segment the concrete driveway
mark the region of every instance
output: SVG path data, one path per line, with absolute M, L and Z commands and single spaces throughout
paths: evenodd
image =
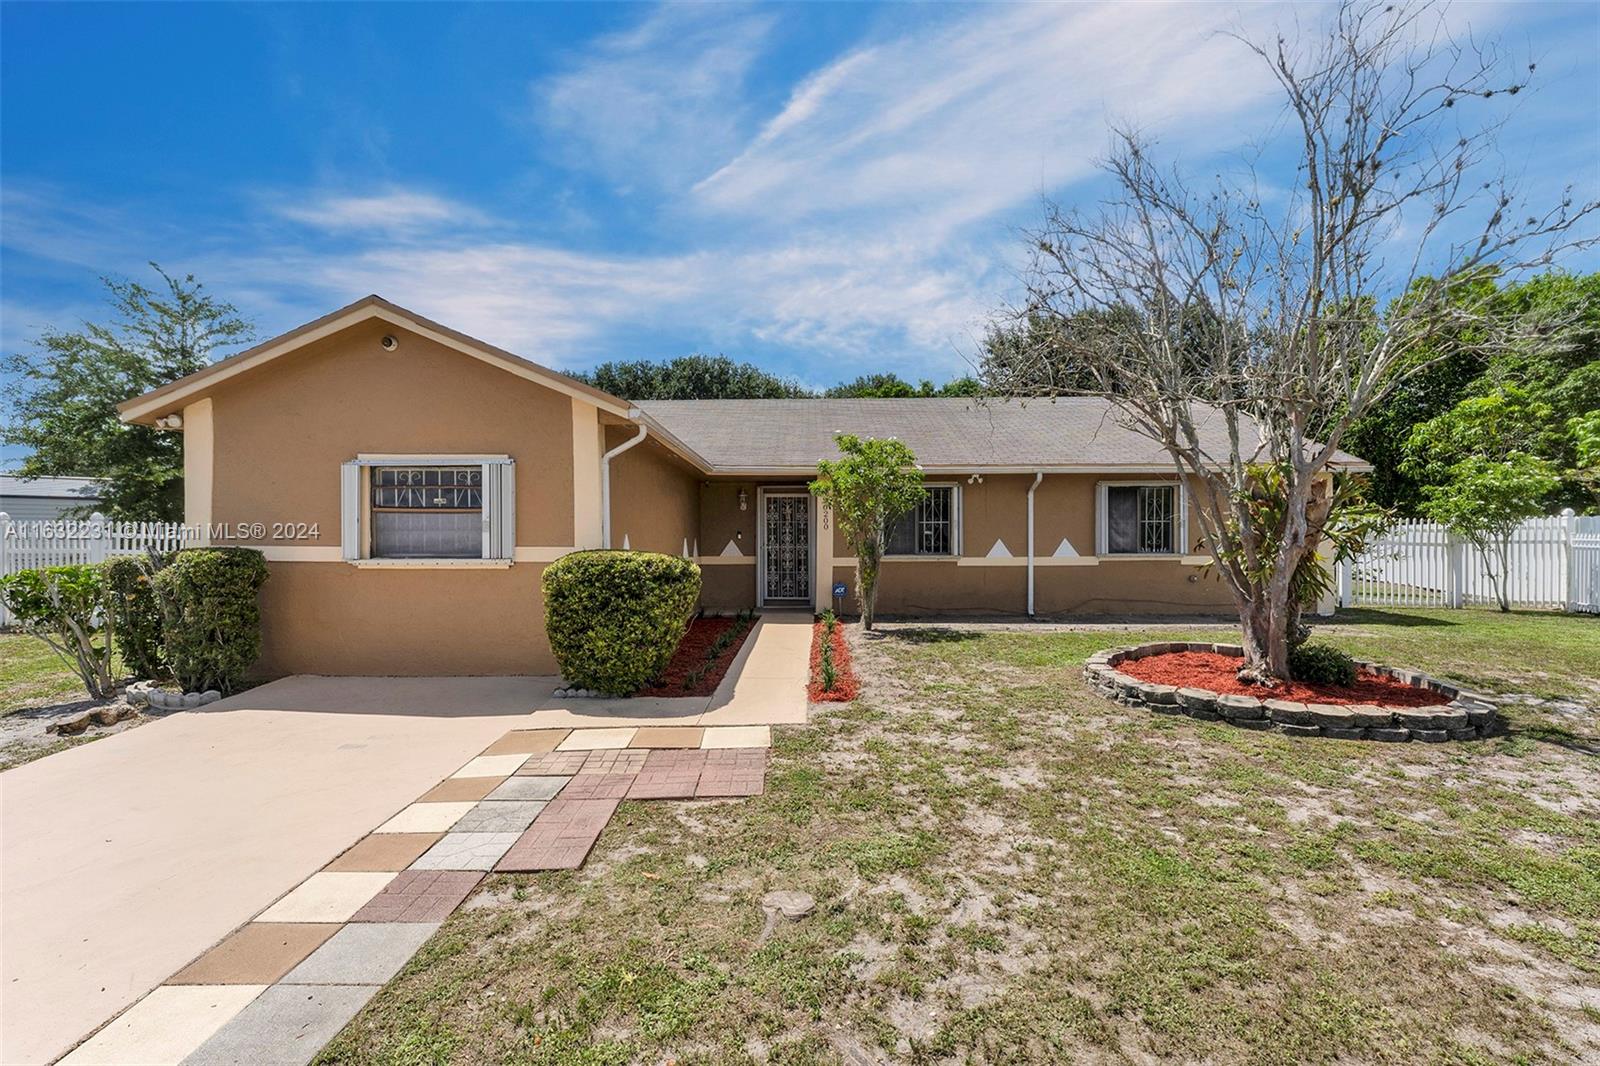
M 295 679 L 272 683 L 198 712 L 184 713 L 0 773 L 0 1063 L 49 1062 L 279 897 L 546 702 L 555 684 L 550 678 Z

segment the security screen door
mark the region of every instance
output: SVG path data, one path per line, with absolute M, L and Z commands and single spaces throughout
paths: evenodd
M 782 602 L 811 602 L 809 526 L 809 494 L 765 494 L 764 517 L 763 601 L 767 603 Z

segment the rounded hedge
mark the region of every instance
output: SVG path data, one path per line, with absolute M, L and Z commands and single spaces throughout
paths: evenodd
M 156 679 L 165 676 L 165 667 L 162 661 L 162 616 L 152 584 L 152 577 L 161 560 L 143 556 L 118 556 L 99 564 L 116 642 L 125 667 L 137 680 Z
M 560 558 L 545 569 L 542 577 L 547 635 L 565 680 L 570 685 L 616 695 L 632 694 L 664 672 L 695 611 L 702 585 L 700 568 L 691 561 L 668 555 L 634 551 L 597 550 L 574 552 Z
M 164 657 L 171 672 L 187 693 L 215 689 L 228 693 L 240 685 L 260 653 L 260 613 L 257 593 L 269 574 L 263 554 L 255 549 L 221 547 L 188 549 L 178 552 L 169 564 L 157 572 L 152 582 L 163 617 Z
M 1331 645 L 1316 643 L 1305 643 L 1290 649 L 1289 660 L 1290 675 L 1295 680 L 1309 683 L 1348 686 L 1355 683 L 1358 671 L 1355 660 L 1342 650 Z

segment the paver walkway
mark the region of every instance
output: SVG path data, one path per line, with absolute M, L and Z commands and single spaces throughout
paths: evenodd
M 745 797 L 762 794 L 770 732 L 766 726 L 696 728 L 669 736 L 633 728 L 511 730 L 462 762 L 449 777 L 388 817 L 373 831 L 185 967 L 61 1060 L 64 1066 L 98 1063 L 183 1063 L 189 1066 L 303 1066 L 392 978 L 489 873 L 579 869 L 623 800 Z

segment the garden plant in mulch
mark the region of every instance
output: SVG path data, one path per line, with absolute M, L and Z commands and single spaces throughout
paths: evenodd
M 712 695 L 748 636 L 754 621 L 753 613 L 742 612 L 732 617 L 700 617 L 693 620 L 664 672 L 647 687 L 635 694 L 642 697 L 695 697 Z
M 1266 692 L 1258 685 L 1240 681 L 1237 675 L 1244 659 L 1217 653 L 1188 651 L 1154 655 L 1118 663 L 1117 670 L 1141 680 L 1159 684 L 1204 689 L 1224 695 L 1269 696 L 1282 700 L 1339 705 L 1371 705 L 1397 707 L 1418 707 L 1447 704 L 1451 697 L 1431 689 L 1415 687 L 1393 678 L 1362 671 L 1354 684 L 1348 686 L 1294 681 L 1285 682 Z
M 849 649 L 844 637 L 843 629 L 832 612 L 827 610 L 814 625 L 808 695 L 811 702 L 848 702 L 856 698 L 859 691 L 859 683 L 852 666 Z

